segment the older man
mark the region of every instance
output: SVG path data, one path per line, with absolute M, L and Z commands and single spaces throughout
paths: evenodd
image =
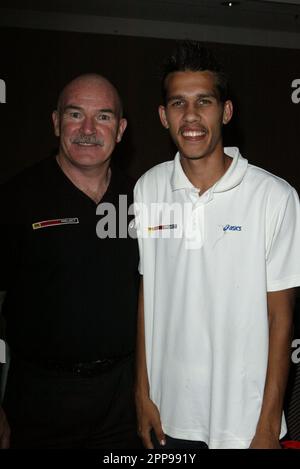
M 90 74 L 77 77 L 62 90 L 53 119 L 55 133 L 60 139 L 59 150 L 56 158 L 48 158 L 21 173 L 1 188 L 1 257 L 0 290 L 6 292 L 3 310 L 7 326 L 7 339 L 11 352 L 11 362 L 3 407 L 0 413 L 0 439 L 2 447 L 25 448 L 138 448 L 132 392 L 133 371 L 132 365 L 135 336 L 138 255 L 136 241 L 130 237 L 116 238 L 108 237 L 100 239 L 96 233 L 96 226 L 100 219 L 96 212 L 98 203 L 110 203 L 118 210 L 119 195 L 127 196 L 130 205 L 132 197 L 132 182 L 109 163 L 115 146 L 121 140 L 127 123 L 122 114 L 122 105 L 117 91 L 109 81 L 100 75 Z

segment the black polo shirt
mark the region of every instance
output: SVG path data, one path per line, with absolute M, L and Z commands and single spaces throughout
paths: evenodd
M 3 311 L 7 325 L 7 340 L 12 349 L 24 357 L 55 359 L 62 361 L 87 361 L 126 354 L 134 349 L 137 302 L 138 264 L 138 250 L 136 238 L 118 238 L 119 194 L 127 195 L 127 207 L 132 203 L 132 182 L 114 167 L 109 187 L 100 203 L 112 203 L 116 210 L 116 238 L 100 239 L 96 233 L 96 226 L 102 216 L 96 214 L 97 205 L 71 182 L 60 169 L 55 158 L 48 158 L 26 170 L 0 188 L 0 207 L 1 211 L 0 238 L 1 265 L 0 270 L 0 291 L 7 291 Z

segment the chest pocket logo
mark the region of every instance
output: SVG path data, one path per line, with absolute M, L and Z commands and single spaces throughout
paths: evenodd
M 229 231 L 242 231 L 242 226 L 234 225 L 230 225 L 228 224 L 224 226 L 223 229 L 224 232 Z
M 54 219 L 37 222 L 33 223 L 32 226 L 33 230 L 55 226 L 57 226 L 69 224 L 79 224 L 79 220 L 76 216 L 76 218 L 68 218 Z

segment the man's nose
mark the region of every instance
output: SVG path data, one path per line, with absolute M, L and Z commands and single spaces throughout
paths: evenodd
M 201 119 L 201 114 L 199 109 L 195 103 L 188 103 L 185 109 L 185 112 L 183 117 L 186 122 L 191 122 L 196 121 Z
M 81 129 L 84 134 L 89 135 L 94 134 L 96 131 L 95 123 L 93 118 L 85 117 L 85 118 L 82 123 Z

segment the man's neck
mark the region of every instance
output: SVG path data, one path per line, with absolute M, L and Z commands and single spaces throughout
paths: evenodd
M 57 154 L 56 159 L 58 164 L 63 172 L 77 188 L 83 192 L 96 203 L 99 203 L 103 197 L 109 185 L 111 176 L 111 170 L 109 166 L 111 160 L 105 161 L 102 165 L 93 167 L 84 167 L 76 166 L 66 159 Z
M 196 188 L 199 188 L 199 195 L 201 195 L 216 183 L 225 173 L 229 167 L 233 159 L 226 155 L 223 150 L 220 154 L 208 155 L 202 158 L 196 159 L 189 159 L 181 156 L 181 165 L 187 177 Z

